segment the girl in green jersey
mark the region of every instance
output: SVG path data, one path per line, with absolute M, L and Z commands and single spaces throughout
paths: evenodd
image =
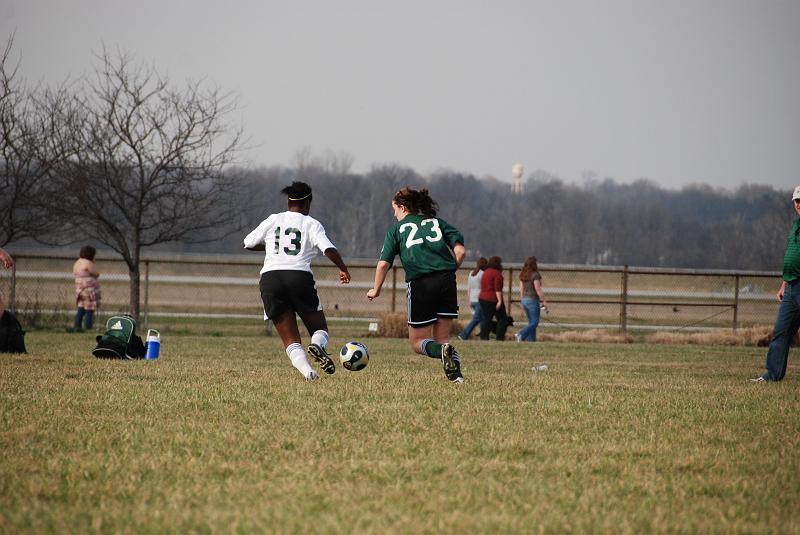
M 438 205 L 430 196 L 427 189 L 416 190 L 406 187 L 397 192 L 392 199 L 392 208 L 397 221 L 387 233 L 376 270 L 373 288 L 368 291 L 367 298 L 372 300 L 379 296 L 383 283 L 395 257 L 399 255 L 406 275 L 407 289 L 407 314 L 409 329 L 409 341 L 413 350 L 417 353 L 441 360 L 446 377 L 452 382 L 463 383 L 458 353 L 449 342 L 451 326 L 458 313 L 456 282 L 455 273 L 465 257 L 464 238 L 456 228 L 436 216 Z

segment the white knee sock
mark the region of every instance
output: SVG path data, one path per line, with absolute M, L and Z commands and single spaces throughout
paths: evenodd
M 329 339 L 329 336 L 327 332 L 323 330 L 318 330 L 313 333 L 311 339 L 311 343 L 316 344 L 323 348 L 323 349 L 327 347 Z
M 286 352 L 292 364 L 304 377 L 308 378 L 313 370 L 308 361 L 306 353 L 302 345 L 298 343 L 294 343 L 286 348 Z

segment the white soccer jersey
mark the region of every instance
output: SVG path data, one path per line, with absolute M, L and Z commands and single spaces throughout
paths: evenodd
M 276 214 L 272 214 L 244 238 L 244 248 L 250 248 L 263 243 L 265 247 L 265 258 L 264 265 L 260 273 L 277 270 L 299 270 L 311 272 L 310 263 L 317 253 L 317 249 L 322 252 L 335 247 L 327 237 L 324 229 L 321 223 L 315 219 L 297 212 L 287 211 Z

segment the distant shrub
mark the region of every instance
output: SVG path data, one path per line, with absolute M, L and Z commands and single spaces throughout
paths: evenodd
M 406 317 L 404 314 L 396 313 L 385 313 L 381 315 L 378 327 L 377 336 L 395 338 L 404 338 L 408 336 Z
M 377 335 L 381 337 L 398 338 L 408 338 L 408 330 L 407 315 L 404 313 L 383 313 L 380 318 Z M 458 321 L 453 321 L 451 327 L 450 333 L 453 337 L 462 331 L 463 325 Z

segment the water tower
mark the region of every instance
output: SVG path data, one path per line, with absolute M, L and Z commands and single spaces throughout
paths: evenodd
M 523 188 L 522 179 L 524 168 L 522 164 L 517 163 L 512 166 L 512 193 L 521 194 L 523 193 Z

